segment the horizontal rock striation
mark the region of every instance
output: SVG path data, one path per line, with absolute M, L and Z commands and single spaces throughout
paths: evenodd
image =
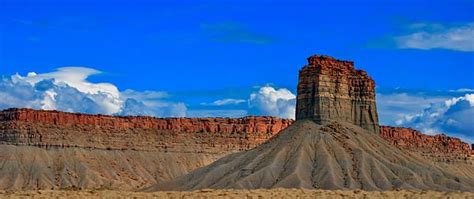
M 374 93 L 375 83 L 364 70 L 356 70 L 352 61 L 341 61 L 328 56 L 315 55 L 308 58 L 308 65 L 304 66 L 299 72 L 299 76 L 296 115 L 296 120 L 307 119 L 311 119 L 319 124 L 331 121 L 348 122 L 359 126 L 373 133 L 378 133 L 378 117 L 376 109 L 375 92 Z
M 88 125 L 109 127 L 122 128 L 139 128 L 148 129 L 171 130 L 182 132 L 193 132 L 204 131 L 214 133 L 218 132 L 231 133 L 241 132 L 256 133 L 275 133 L 288 126 L 291 120 L 265 116 L 252 116 L 240 118 L 158 118 L 146 116 L 124 116 L 94 115 L 86 114 L 61 112 L 59 111 L 52 111 L 25 109 L 14 109 L 5 110 L 0 112 L 0 121 L 16 121 L 29 122 L 58 125 L 63 126 L 84 126 Z
M 434 135 L 434 136 L 424 134 L 416 130 L 409 128 L 385 126 L 380 126 L 380 136 L 392 144 L 398 147 L 421 153 L 423 156 L 440 161 L 451 161 L 459 159 L 463 160 L 470 156 L 468 155 L 474 152 L 470 147 L 469 144 L 462 141 L 458 138 L 452 137 L 447 136 L 443 134 Z
M 80 147 L 104 149 L 126 149 L 177 152 L 227 153 L 249 149 L 263 143 L 294 122 L 293 120 L 282 119 L 271 117 L 217 118 L 168 118 L 164 119 L 149 117 L 122 117 L 102 115 L 94 115 L 25 109 L 9 109 L 0 112 L 0 144 L 25 145 L 45 147 Z M 427 156 L 435 157 L 439 156 L 445 159 L 461 158 L 474 152 L 470 149 L 468 144 L 463 142 L 459 139 L 443 135 L 430 136 L 409 128 L 382 126 L 380 130 L 380 136 L 395 146 L 416 151 L 421 151 Z M 442 154 L 451 154 L 450 158 Z
M 49 147 L 82 147 L 112 149 L 125 149 L 194 152 L 220 153 L 250 149 L 267 140 L 291 124 L 292 120 L 267 117 L 221 118 L 165 118 L 143 117 L 121 117 L 101 115 L 94 115 L 25 109 L 8 109 L 0 112 L 0 142 L 5 144 L 26 145 Z

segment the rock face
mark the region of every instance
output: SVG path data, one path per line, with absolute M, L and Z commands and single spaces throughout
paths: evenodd
M 469 154 L 471 150 L 468 143 L 463 142 L 458 138 L 450 137 L 443 134 L 434 135 L 434 136 L 424 134 L 418 131 L 411 128 L 397 127 L 385 126 L 380 126 L 380 136 L 393 144 L 402 148 L 418 150 L 422 149 L 426 149 L 430 151 L 436 152 L 453 153 L 460 153 Z
M 401 148 L 407 149 L 411 151 L 417 152 L 428 158 L 433 159 L 437 161 L 448 161 L 463 160 L 467 158 L 472 151 L 468 144 L 462 141 L 458 138 L 450 137 L 443 134 L 434 135 L 434 136 L 424 134 L 416 130 L 409 128 L 385 126 L 380 126 L 380 136 L 392 144 Z
M 352 62 L 342 61 L 326 56 L 312 56 L 307 59 L 309 63 L 300 70 L 298 88 L 296 122 L 265 143 L 250 150 L 228 155 L 207 166 L 196 169 L 185 175 L 164 183 L 160 183 L 145 190 L 151 191 L 160 190 L 192 190 L 209 188 L 214 189 L 299 188 L 384 190 L 403 189 L 456 191 L 474 191 L 474 174 L 472 165 L 464 164 L 449 164 L 436 162 L 401 148 L 404 136 L 393 136 L 396 144 L 391 144 L 379 136 L 379 128 L 375 102 L 374 82 L 364 71 L 355 70 Z M 434 142 L 429 142 L 436 145 L 431 148 L 462 150 L 464 146 L 453 143 L 448 146 Z M 420 144 L 409 146 L 423 148 Z M 390 134 L 383 130 L 383 135 Z M 405 143 L 411 142 L 409 137 Z
M 264 116 L 257 117 L 231 118 L 157 118 L 145 116 L 128 116 L 124 117 L 104 115 L 95 115 L 63 112 L 57 111 L 52 111 L 12 108 L 0 112 L 0 121 L 11 121 L 30 122 L 63 126 L 100 126 L 118 128 L 138 128 L 147 129 L 170 130 L 186 133 L 197 132 L 203 131 L 213 133 L 221 132 L 226 133 L 234 133 L 239 132 L 273 134 L 285 128 L 290 124 L 291 120 Z
M 379 132 L 378 121 L 378 117 L 376 109 L 375 92 L 374 93 L 375 83 L 364 70 L 356 70 L 352 61 L 341 61 L 328 56 L 315 55 L 308 58 L 308 65 L 304 66 L 299 72 L 299 79 L 297 91 L 298 91 L 296 113 L 296 120 L 307 119 L 311 119 L 320 124 L 330 121 L 339 121 L 348 122 L 362 127 L 375 134 Z
M 118 117 L 102 115 L 91 115 L 50 111 L 40 111 L 28 109 L 10 109 L 0 112 L 0 142 L 6 144 L 42 146 L 47 147 L 53 146 L 66 147 L 81 147 L 105 149 L 127 149 L 190 152 L 225 153 L 249 149 L 254 147 L 267 140 L 291 124 L 292 120 L 269 117 L 219 118 L 167 118 L 163 119 L 150 117 Z

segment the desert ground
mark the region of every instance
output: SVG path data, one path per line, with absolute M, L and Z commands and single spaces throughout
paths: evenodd
M 259 189 L 249 190 L 227 189 L 218 190 L 206 189 L 188 192 L 186 191 L 181 192 L 171 191 L 149 192 L 132 192 L 122 191 L 102 190 L 80 191 L 31 191 L 7 193 L 8 192 L 0 192 L 0 198 L 168 198 L 172 199 L 185 198 L 227 198 L 231 199 L 236 198 L 247 198 L 251 199 L 258 198 L 327 198 L 335 199 L 340 198 L 430 198 L 463 198 L 470 199 L 474 198 L 474 193 L 466 192 L 448 192 L 426 191 L 411 191 L 407 190 L 387 191 L 382 192 L 376 191 L 371 192 L 358 190 L 327 190 L 293 189 L 285 189 L 280 188 L 276 189 Z

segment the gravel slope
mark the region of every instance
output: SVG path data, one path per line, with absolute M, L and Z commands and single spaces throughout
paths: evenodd
M 197 153 L 157 152 L 126 150 L 112 150 L 88 149 L 75 147 L 69 148 L 55 148 L 47 149 L 30 146 L 22 146 L 0 145 L 0 190 L 20 190 L 43 189 L 96 189 L 100 188 L 105 189 L 134 190 L 143 188 L 159 182 L 162 182 L 184 174 L 196 168 L 209 164 L 223 155 Z
M 397 148 L 389 144 L 385 140 L 354 125 L 343 123 L 333 123 L 325 125 L 319 125 L 309 120 L 302 120 L 297 122 L 283 131 L 276 137 L 252 150 L 229 155 L 207 166 L 195 170 L 170 182 L 160 183 L 144 190 L 150 191 L 163 190 L 194 190 L 207 188 L 218 189 L 230 188 L 245 189 L 270 188 L 301 188 L 338 189 L 389 190 L 397 189 L 430 190 L 450 191 L 454 190 L 469 191 L 474 191 L 474 179 L 455 174 L 448 169 L 412 153 Z

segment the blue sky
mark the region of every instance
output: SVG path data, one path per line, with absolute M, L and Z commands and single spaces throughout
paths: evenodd
M 311 54 L 327 54 L 340 59 L 354 60 L 357 67 L 366 70 L 376 80 L 380 103 L 381 120 L 383 124 L 420 126 L 418 129 L 440 131 L 464 131 L 445 127 L 438 121 L 420 121 L 414 124 L 413 117 L 448 100 L 463 97 L 460 101 L 470 102 L 468 95 L 474 93 L 474 42 L 474 2 L 470 0 L 460 1 L 352 1 L 177 1 L 39 0 L 1 0 L 0 5 L 0 73 L 4 81 L 0 88 L 0 96 L 13 101 L 0 103 L 0 107 L 21 106 L 57 109 L 75 112 L 141 114 L 160 116 L 240 116 L 250 114 L 267 114 L 285 117 L 290 115 L 297 82 L 297 72 Z M 57 85 L 61 78 L 64 84 L 52 91 L 47 86 Z M 69 106 L 79 98 L 83 105 L 76 107 Z M 470 120 L 462 128 L 474 129 Z M 398 102 L 408 101 L 411 105 L 392 103 L 394 98 Z M 34 72 L 40 76 L 27 78 L 28 72 Z M 66 65 L 80 68 L 68 68 L 55 72 Z M 110 92 L 102 97 L 100 88 Z M 472 139 L 473 134 L 457 133 Z M 19 79 L 33 85 L 21 84 Z M 53 102 L 46 102 L 48 94 Z M 439 119 L 445 122 L 453 117 Z M 43 89 L 37 87 L 40 81 Z M 47 82 L 52 78 L 58 81 Z

